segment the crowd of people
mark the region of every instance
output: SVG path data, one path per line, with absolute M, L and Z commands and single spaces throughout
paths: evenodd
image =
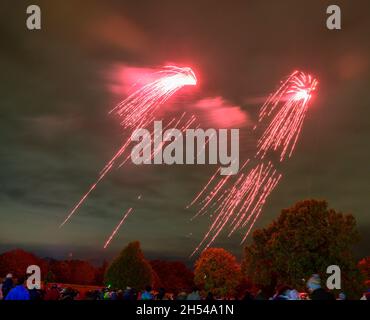
M 43 289 L 28 289 L 25 282 L 25 278 L 21 277 L 14 280 L 12 274 L 8 274 L 0 285 L 0 300 L 44 300 L 48 301 L 65 300 L 124 300 L 128 301 L 145 300 L 242 300 L 244 301 L 257 300 L 346 300 L 346 295 L 342 292 L 336 297 L 329 291 L 322 287 L 319 275 L 313 274 L 307 282 L 307 292 L 299 292 L 293 288 L 285 285 L 279 286 L 273 296 L 266 296 L 261 290 L 254 294 L 252 292 L 246 291 L 242 297 L 225 298 L 223 297 L 215 297 L 210 291 L 207 295 L 202 295 L 199 289 L 195 287 L 190 292 L 182 291 L 175 293 L 166 292 L 164 288 L 153 290 L 149 285 L 142 291 L 129 287 L 124 290 L 120 290 L 107 287 L 88 291 L 82 294 L 77 290 L 71 287 L 65 287 L 55 284 L 45 285 Z M 370 300 L 370 290 L 364 294 L 361 300 Z

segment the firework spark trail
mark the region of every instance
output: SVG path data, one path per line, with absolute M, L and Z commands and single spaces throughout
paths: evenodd
M 250 233 L 259 216 L 268 197 L 277 185 L 282 177 L 281 173 L 275 178 L 269 178 L 268 184 L 267 184 L 265 188 L 265 192 L 260 196 L 258 210 L 256 210 L 255 216 L 252 222 L 250 223 L 249 228 L 245 234 L 240 244 L 244 243 L 244 242 Z M 242 227 L 246 226 L 246 225 L 249 221 L 250 217 L 252 217 L 252 215 L 250 215 L 247 220 L 243 223 Z
M 279 161 L 283 161 L 286 155 L 291 156 L 298 140 L 313 91 L 317 89 L 318 81 L 311 76 L 299 71 L 294 71 L 267 100 L 261 108 L 259 118 L 259 123 L 269 117 L 274 116 L 258 141 L 256 158 L 260 161 L 248 174 L 241 173 L 238 179 L 229 186 L 227 177 L 216 178 L 219 168 L 190 204 L 187 208 L 197 203 L 202 206 L 193 218 L 206 213 L 211 210 L 215 217 L 204 237 L 191 255 L 192 256 L 198 251 L 207 249 L 214 241 L 223 229 L 228 225 L 231 229 L 228 236 L 232 235 L 236 230 L 248 227 L 241 242 L 245 241 L 261 213 L 264 205 L 268 197 L 283 177 L 274 167 L 272 162 L 264 163 L 263 159 L 269 150 L 276 152 L 281 148 Z M 248 162 L 247 161 L 240 170 L 241 171 Z
M 211 200 L 215 197 L 216 197 L 219 191 L 221 191 L 222 187 L 227 181 L 230 177 L 230 175 L 227 176 L 223 177 L 222 177 L 216 186 L 211 190 L 207 196 L 202 199 L 199 203 L 204 205 L 203 206 L 191 219 L 192 220 L 194 219 L 201 214 L 204 215 L 206 212 L 207 207 L 211 204 L 212 207 Z M 189 205 L 186 206 L 186 210 L 187 209 L 194 205 L 202 196 L 207 190 L 208 188 L 216 178 L 217 174 L 220 172 L 221 168 L 220 166 L 199 193 L 194 198 Z M 250 160 L 249 159 L 244 162 L 244 163 L 240 169 L 240 171 L 244 169 L 244 167 L 248 164 Z M 223 197 L 224 197 L 228 190 L 224 190 L 219 199 L 219 200 Z
M 152 82 L 144 86 L 133 93 L 127 98 L 120 103 L 108 113 L 115 113 L 122 118 L 121 125 L 125 128 L 130 128 L 133 132 L 137 129 L 146 127 L 155 119 L 154 114 L 160 105 L 162 105 L 181 88 L 188 85 L 196 85 L 197 80 L 193 71 L 187 67 L 182 68 L 173 66 L 167 66 L 162 70 L 157 72 L 158 78 Z M 102 169 L 95 183 L 92 184 L 88 190 L 71 210 L 59 227 L 63 227 L 73 216 L 91 193 L 116 164 L 116 161 L 122 157 L 130 144 L 131 133 L 127 140 L 113 157 Z M 185 127 L 189 126 L 195 119 L 192 117 Z
M 291 157 L 301 131 L 302 127 L 309 105 L 312 96 L 312 92 L 316 90 L 318 81 L 311 76 L 299 71 L 294 71 L 282 85 L 278 89 L 275 93 L 270 96 L 261 109 L 259 120 L 260 123 L 264 118 L 271 116 L 277 108 L 278 110 L 272 120 L 258 142 L 258 149 L 257 156 L 264 158 L 269 150 L 277 151 L 281 147 L 280 161 L 283 161 L 286 156 Z
M 218 138 L 217 137 L 215 132 L 212 132 L 212 134 L 206 137 L 208 138 L 206 139 L 204 144 L 197 154 L 198 155 L 194 156 L 194 160 L 199 159 L 200 157 L 206 150 L 207 145 L 210 144 L 210 140 L 211 142 L 214 138 Z
M 223 229 L 228 225 L 233 229 L 229 232 L 229 236 L 238 229 L 248 226 L 248 222 L 254 217 L 258 216 L 267 198 L 277 184 L 281 177 L 271 162 L 259 164 L 250 170 L 248 174 L 243 174 L 232 184 L 225 187 L 224 191 L 220 194 L 219 181 L 210 193 L 214 202 L 218 204 L 217 208 L 213 212 L 215 217 L 208 230 L 199 244 L 195 249 L 191 255 L 192 256 L 198 251 L 207 249 L 215 240 Z M 209 203 L 207 200 L 206 204 L 209 209 Z M 224 181 L 225 177 L 219 180 Z M 254 224 L 256 219 L 251 222 Z
M 240 227 L 240 225 L 244 220 L 243 227 L 244 227 L 256 211 L 264 204 L 263 200 L 270 192 L 266 192 L 269 181 L 278 177 L 275 169 L 273 167 L 271 162 L 266 165 L 262 163 L 250 171 L 250 172 L 245 179 L 240 179 L 234 184 L 230 193 L 231 195 L 224 203 L 222 210 L 225 210 L 225 218 L 227 218 L 227 222 L 234 215 L 234 219 L 229 223 L 230 227 L 234 226 L 230 232 L 229 236 Z
M 126 212 L 123 217 L 119 223 L 113 231 L 111 235 L 110 235 L 103 248 L 105 249 L 107 248 L 114 237 L 119 230 L 122 225 L 128 216 L 133 210 L 133 208 L 129 208 Z
M 151 155 L 151 159 L 154 159 L 157 154 L 159 154 L 160 151 L 161 153 L 163 146 L 169 141 L 162 140 L 160 144 L 158 145 L 156 149 L 154 149 Z M 196 116 L 192 116 L 187 122 L 180 127 L 179 131 L 183 132 L 187 130 L 194 122 L 196 118 L 194 117 Z M 180 125 L 180 123 L 182 119 L 180 118 L 178 122 L 175 124 L 175 128 Z
M 193 71 L 189 68 L 181 68 L 173 66 L 167 66 L 161 71 L 157 72 L 160 78 L 144 86 L 140 89 L 136 91 L 110 111 L 110 113 L 116 113 L 123 118 L 121 124 L 126 128 L 133 128 L 137 127 L 138 123 L 141 123 L 141 127 L 145 127 L 150 123 L 154 116 L 154 113 L 159 106 L 163 104 L 174 94 L 183 87 L 187 85 L 196 85 L 197 80 Z
M 184 112 L 182 115 L 174 125 L 174 128 L 176 128 L 181 124 L 181 127 L 178 129 L 182 132 L 186 131 L 196 120 L 196 118 L 193 114 L 184 124 L 182 124 L 181 123 L 186 113 Z M 163 146 L 165 143 L 163 140 L 160 145 L 152 152 L 151 151 L 150 160 L 153 160 L 156 154 L 157 154 L 161 151 Z M 176 120 L 176 118 L 172 118 L 162 130 L 163 131 L 167 130 Z M 128 154 L 126 158 L 123 160 L 119 166 L 120 167 L 127 163 L 130 158 L 131 158 L 131 154 Z M 147 143 L 143 148 L 143 151 L 144 155 L 147 150 L 147 149 L 151 150 L 151 143 Z M 154 132 L 153 132 L 149 134 L 151 138 L 150 141 L 154 139 Z M 136 157 L 131 160 L 136 161 L 139 156 L 138 154 Z
M 190 204 L 186 207 L 187 209 L 189 208 L 196 203 L 198 199 L 202 196 L 207 189 L 209 185 L 213 182 L 216 177 L 216 175 L 220 172 L 221 168 L 222 167 L 219 167 L 214 174 L 209 180 L 203 188 L 195 197 Z

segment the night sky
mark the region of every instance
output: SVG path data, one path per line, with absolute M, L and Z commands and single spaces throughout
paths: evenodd
M 253 130 L 259 108 L 268 94 L 275 89 L 281 79 L 298 68 L 315 75 L 320 81 L 318 92 L 307 115 L 301 136 L 292 159 L 279 166 L 285 176 L 269 199 L 255 228 L 266 226 L 279 214 L 280 210 L 306 198 L 327 199 L 331 208 L 355 215 L 362 240 L 355 252 L 360 257 L 370 253 L 369 179 L 370 93 L 370 1 L 334 1 L 342 10 L 342 30 L 330 31 L 326 28 L 326 9 L 333 1 L 314 0 L 306 1 L 283 0 L 277 1 L 133 1 L 129 4 L 124 1 L 33 1 L 29 2 L 2 0 L 0 6 L 0 95 L 1 99 L 0 120 L 0 251 L 20 247 L 44 256 L 66 258 L 70 252 L 77 258 L 99 259 L 113 256 L 130 241 L 139 239 L 147 257 L 186 260 L 207 229 L 210 220 L 206 216 L 191 222 L 195 210 L 184 209 L 214 171 L 217 166 L 150 166 L 138 167 L 131 164 L 113 172 L 100 185 L 71 221 L 62 229 L 57 228 L 73 206 L 96 178 L 99 171 L 118 148 L 125 134 L 117 119 L 107 112 L 127 94 L 132 69 L 140 72 L 169 63 L 192 67 L 200 81 L 197 87 L 183 89 L 166 107 L 173 115 L 185 108 L 197 115 L 204 127 L 241 127 L 241 159 L 253 157 L 255 141 Z M 42 12 L 42 30 L 30 32 L 25 26 L 27 4 L 40 4 Z M 133 205 L 135 210 L 107 250 L 101 248 L 126 209 Z M 229 239 L 224 235 L 214 242 L 241 257 L 240 233 Z M 142 194 L 142 201 L 135 200 L 138 194 Z

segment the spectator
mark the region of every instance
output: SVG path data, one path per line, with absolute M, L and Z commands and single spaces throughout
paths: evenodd
M 117 300 L 123 300 L 123 291 L 122 290 L 118 290 L 117 293 Z
M 78 294 L 78 292 L 69 287 L 68 288 L 64 288 L 61 292 L 61 295 L 60 300 L 64 300 L 68 301 L 70 300 L 74 300 L 75 298 Z
M 141 296 L 141 300 L 153 300 L 153 296 L 151 292 L 152 290 L 153 289 L 149 286 L 147 286 Z
M 207 301 L 211 301 L 215 300 L 213 295 L 212 292 L 208 292 L 208 293 L 205 300 Z
M 201 299 L 198 288 L 196 287 L 194 287 L 191 293 L 187 296 L 187 300 L 201 300 Z
M 110 294 L 109 290 L 107 290 L 104 292 L 103 299 L 106 300 L 110 300 Z
M 42 296 L 41 291 L 35 288 L 34 288 L 30 290 L 29 289 L 30 300 L 38 301 L 42 300 Z
M 132 288 L 131 291 L 131 300 L 134 301 L 138 300 L 138 294 L 136 289 L 134 288 Z
M 167 300 L 165 296 L 165 290 L 164 288 L 160 288 L 158 294 L 156 296 L 156 300 Z
M 364 293 L 360 300 L 370 300 L 370 289 L 365 293 Z
M 300 295 L 298 291 L 294 289 L 293 289 L 289 291 L 288 294 L 288 299 L 291 300 L 301 300 L 301 299 Z
M 127 286 L 123 294 L 123 300 L 132 300 L 132 291 L 131 287 Z
M 337 301 L 338 300 L 347 300 L 346 294 L 342 292 L 340 293 L 339 293 Z
M 8 292 L 8 293 L 5 298 L 5 300 L 30 300 L 30 296 L 29 292 L 25 286 L 24 284 L 25 280 L 25 278 L 23 277 L 19 277 L 21 278 L 18 278 L 17 286 L 16 286 Z
M 334 295 L 328 292 L 321 287 L 321 280 L 319 275 L 317 274 L 313 274 L 309 280 L 307 282 L 307 287 L 310 293 L 310 296 L 311 300 L 335 300 L 335 299 Z
M 272 298 L 272 300 L 289 300 L 289 294 L 292 289 L 289 286 L 283 285 L 279 287 L 278 288 L 275 295 Z
M 177 295 L 176 300 L 187 300 L 187 295 L 185 291 L 182 291 Z
M 112 290 L 110 294 L 110 300 L 118 300 L 118 296 L 116 290 Z
M 267 297 L 270 295 L 267 295 L 261 288 L 257 293 L 255 297 L 255 300 L 267 300 Z
M 2 285 L 2 292 L 3 298 L 4 300 L 11 289 L 12 289 L 14 285 L 13 282 L 12 274 L 8 273 Z
M 250 301 L 254 300 L 254 298 L 252 294 L 248 291 L 246 291 L 242 300 L 245 301 Z
M 52 286 L 49 291 L 48 289 L 45 296 L 45 300 L 52 301 L 60 300 L 59 299 L 60 294 L 58 289 L 56 285 L 52 285 Z

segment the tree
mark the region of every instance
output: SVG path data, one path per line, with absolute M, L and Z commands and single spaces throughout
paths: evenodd
M 49 284 L 47 283 L 51 283 L 55 282 L 55 277 L 51 270 L 50 269 L 47 273 L 47 274 L 44 280 L 45 285 Z
M 175 292 L 181 290 L 190 291 L 194 285 L 193 280 L 194 275 L 192 271 L 186 267 L 184 263 L 176 261 L 151 260 L 150 263 L 153 269 L 159 278 L 159 287 L 165 288 L 169 292 Z
M 141 290 L 145 288 L 146 285 L 152 285 L 153 279 L 153 271 L 150 265 L 146 260 L 140 248 L 140 242 L 136 241 L 130 243 L 124 248 L 116 259 L 111 263 L 106 272 L 105 277 L 105 282 L 106 284 L 118 289 L 124 289 L 128 286 Z
M 81 260 L 68 260 L 67 263 L 69 267 L 70 271 L 70 274 L 69 283 L 75 284 L 90 285 L 95 284 L 96 269 L 92 266 L 89 262 Z
M 204 293 L 211 292 L 216 296 L 227 297 L 234 296 L 236 289 L 240 282 L 241 276 L 240 266 L 233 255 L 227 251 L 221 248 L 209 248 L 203 252 L 195 264 L 194 280 L 196 285 L 203 289 Z
M 97 269 L 88 262 L 80 260 L 65 260 L 67 261 L 49 260 L 49 272 L 53 275 L 54 281 L 61 283 L 75 284 L 88 285 L 96 284 L 96 277 Z
M 363 258 L 358 264 L 358 266 L 363 276 L 365 281 L 365 285 L 368 287 L 370 287 L 370 256 Z
M 26 276 L 27 267 L 31 265 L 38 265 L 41 269 L 41 275 L 45 274 L 46 268 L 46 263 L 41 259 L 30 253 L 20 249 L 16 249 L 4 253 L 0 255 L 0 277 L 4 276 L 8 273 L 12 273 L 16 277 Z
M 60 283 L 71 283 L 71 272 L 70 267 L 67 261 L 50 260 L 49 263 L 49 270 L 54 276 L 54 281 Z
M 245 248 L 245 259 L 244 264 L 247 276 L 256 284 L 260 286 L 274 286 L 280 284 L 288 284 L 300 289 L 305 289 L 305 280 L 313 273 L 320 273 L 323 279 L 327 278 L 326 270 L 329 265 L 340 265 L 342 280 L 342 289 L 351 297 L 357 297 L 361 290 L 360 277 L 352 252 L 352 247 L 359 239 L 355 219 L 352 215 L 345 215 L 329 208 L 326 201 L 308 200 L 298 202 L 290 208 L 283 209 L 279 217 L 266 228 L 255 231 L 253 235 L 253 243 Z
M 96 271 L 95 280 L 96 284 L 101 285 L 104 283 L 104 275 L 109 265 L 107 261 L 105 260 L 104 260 L 101 266 Z

